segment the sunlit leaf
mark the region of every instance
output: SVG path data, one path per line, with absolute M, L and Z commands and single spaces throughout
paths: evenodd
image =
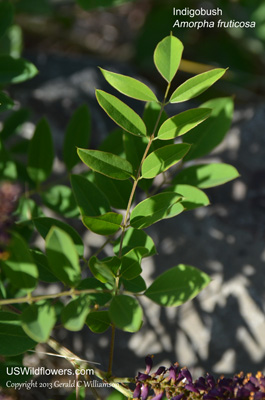
M 120 214 L 113 212 L 109 212 L 107 213 L 102 215 L 96 216 L 83 216 L 82 220 L 84 224 L 88 229 L 97 234 L 104 235 L 111 235 L 117 232 L 121 227 L 121 225 L 123 218 L 122 214 Z
M 31 63 L 22 58 L 14 58 L 8 55 L 0 55 L 0 85 L 19 83 L 29 79 L 33 78 L 38 72 L 37 68 Z
M 166 37 L 161 41 L 157 44 L 154 54 L 154 62 L 158 71 L 167 82 L 171 82 L 173 79 L 178 69 L 181 60 L 183 49 L 183 45 L 180 40 L 175 37 L 171 35 Z
M 181 200 L 181 203 L 185 209 L 186 210 L 191 210 L 199 207 L 206 206 L 210 204 L 209 199 L 205 193 L 196 187 L 189 185 L 182 184 L 178 184 L 165 189 L 168 191 L 172 191 L 179 194 L 183 196 L 183 200 Z

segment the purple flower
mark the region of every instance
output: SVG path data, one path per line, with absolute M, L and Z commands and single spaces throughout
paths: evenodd
M 133 398 L 140 398 L 141 390 L 141 385 L 142 387 L 141 383 L 137 383 L 136 386 L 136 387 L 133 393 Z
M 151 399 L 152 400 L 161 400 L 163 396 L 164 392 L 162 392 L 156 395 L 156 396 Z
M 142 385 L 141 392 L 141 396 L 142 400 L 146 400 L 148 396 L 149 389 L 147 385 Z
M 167 369 L 163 366 L 159 367 L 158 370 L 153 374 L 156 376 L 163 374 L 166 370 Z
M 194 384 L 190 383 L 185 385 L 185 389 L 195 393 L 199 394 L 199 390 L 196 388 Z
M 137 381 L 144 381 L 150 378 L 151 378 L 151 376 L 147 374 L 139 372 L 138 371 Z
M 192 383 L 192 376 L 188 369 L 185 367 L 186 368 L 182 368 L 181 371 L 182 377 L 186 379 L 189 382 L 187 383 Z
M 151 370 L 153 365 L 153 361 L 151 355 L 150 357 L 149 355 L 145 357 L 146 368 L 145 373 L 148 374 L 149 374 Z

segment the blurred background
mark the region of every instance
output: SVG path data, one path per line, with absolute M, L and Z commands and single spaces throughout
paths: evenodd
M 171 32 L 184 42 L 184 53 L 179 72 L 173 82 L 175 87 L 186 79 L 211 67 L 230 67 L 226 77 L 190 104 L 172 106 L 168 113 L 173 114 L 214 97 L 232 96 L 236 103 L 233 123 L 225 139 L 205 161 L 228 162 L 238 169 L 241 177 L 235 181 L 207 192 L 212 204 L 205 209 L 198 209 L 148 229 L 157 247 L 159 255 L 145 262 L 146 279 L 150 281 L 164 270 L 181 262 L 196 266 L 212 276 L 213 282 L 194 301 L 176 309 L 162 309 L 148 302 L 144 303 L 146 322 L 140 332 L 134 335 L 118 332 L 114 369 L 115 375 L 132 376 L 144 368 L 144 357 L 149 353 L 154 354 L 154 364 L 159 365 L 177 361 L 191 369 L 195 376 L 206 371 L 216 374 L 232 374 L 242 370 L 255 373 L 258 369 L 265 372 L 265 287 L 264 282 L 265 260 L 265 73 L 265 2 L 261 0 L 218 0 L 214 1 L 180 0 L 140 0 L 136 1 L 106 0 L 12 0 L 15 10 L 13 23 L 0 41 L 0 52 L 17 57 L 21 54 L 35 64 L 39 70 L 39 75 L 30 81 L 10 87 L 9 91 L 16 102 L 16 109 L 29 108 L 31 112 L 24 115 L 19 128 L 25 136 L 31 136 L 36 123 L 44 114 L 51 124 L 58 155 L 58 168 L 60 168 L 61 148 L 66 125 L 72 113 L 80 104 L 87 103 L 92 111 L 92 122 L 95 147 L 114 125 L 101 111 L 96 103 L 94 93 L 95 87 L 109 90 L 99 73 L 97 66 L 133 76 L 149 83 L 160 97 L 165 85 L 154 68 L 153 53 L 156 43 Z M 109 333 L 99 336 L 87 330 L 67 335 L 64 331 L 56 333 L 58 340 L 82 357 L 102 363 L 102 369 L 106 366 L 105 354 L 108 349 L 110 337 Z M 242 29 L 238 28 L 173 28 L 174 20 L 199 21 L 202 17 L 173 16 L 173 7 L 180 9 L 191 8 L 221 8 L 223 21 L 255 21 L 255 28 Z M 92 234 L 85 235 L 89 255 L 100 243 L 101 238 Z M 23 394 L 24 398 L 43 398 L 32 391 Z M 128 103 L 140 113 L 143 107 L 132 100 Z M 206 17 L 217 22 L 219 17 Z M 4 119 L 9 117 L 7 112 L 2 114 Z

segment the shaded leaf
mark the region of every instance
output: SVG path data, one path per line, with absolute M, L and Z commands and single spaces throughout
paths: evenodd
M 48 122 L 43 117 L 37 125 L 35 129 L 34 135 L 30 142 L 29 148 L 28 161 L 28 165 L 27 170 L 30 177 L 34 182 L 39 183 L 46 180 L 50 174 L 52 170 L 54 155 L 53 145 L 51 131 Z
M 98 150 L 99 150 L 111 153 L 119 156 L 124 158 L 125 154 L 123 144 L 123 130 L 119 128 L 117 128 L 110 132 L 103 140 L 100 144 L 98 148 Z
M 53 275 L 49 266 L 48 260 L 46 256 L 39 250 L 34 249 L 30 249 L 30 252 L 38 269 L 39 275 L 39 280 L 50 283 L 57 282 L 58 282 L 59 279 Z
M 32 78 L 38 73 L 37 69 L 33 64 L 26 60 L 22 58 L 14 58 L 8 55 L 0 55 L 0 85 L 4 85 L 12 83 L 12 84 L 19 83 Z
M 240 176 L 238 172 L 233 166 L 227 164 L 221 163 L 213 163 L 207 164 L 195 165 L 184 169 L 177 175 L 173 179 L 172 183 L 177 184 L 189 184 L 203 189 L 217 186 L 228 182 Z
M 138 247 L 131 250 L 123 256 L 122 256 L 121 260 L 121 264 L 120 275 L 121 277 L 127 280 L 133 279 L 140 275 L 142 271 L 141 264 L 141 262 L 142 258 L 148 254 L 148 250 L 146 248 L 142 247 Z
M 196 127 L 185 135 L 185 142 L 193 144 L 189 152 L 185 158 L 185 161 L 192 160 L 196 158 L 201 157 L 213 150 L 218 145 L 221 143 L 225 135 L 230 127 L 233 115 L 233 111 L 234 107 L 232 98 L 228 97 L 223 98 L 219 98 L 207 101 L 200 107 L 212 108 L 212 112 L 210 116 L 203 124 Z
M 37 343 L 30 338 L 24 331 L 21 326 L 20 316 L 16 314 L 8 312 L 0 311 L 0 354 L 3 356 L 13 356 L 24 353 L 28 350 L 33 348 Z
M 89 110 L 86 105 L 82 105 L 74 112 L 69 123 L 67 127 L 66 132 L 63 148 L 63 159 L 69 171 L 77 164 L 80 160 L 77 154 L 76 147 L 85 147 L 85 148 L 89 146 L 91 131 L 91 119 Z
M 83 216 L 82 220 L 84 225 L 90 230 L 93 232 L 97 234 L 104 235 L 111 235 L 117 232 L 121 227 L 121 225 L 123 218 L 122 214 L 119 214 L 114 212 L 110 212 L 105 214 L 97 216 Z
M 35 218 L 33 222 L 35 223 L 36 228 L 42 237 L 45 239 L 48 233 L 52 227 L 53 226 L 57 227 L 64 231 L 72 238 L 73 242 L 74 243 L 79 256 L 82 257 L 84 252 L 84 247 L 83 242 L 80 236 L 75 229 L 71 226 L 59 220 L 51 218 L 45 217 L 43 218 Z
M 137 136 L 146 136 L 146 127 L 143 121 L 138 114 L 123 102 L 116 97 L 112 95 L 101 90 L 96 90 L 96 95 L 98 103 L 114 122 L 126 131 Z
M 130 178 L 128 177 L 133 177 L 133 169 L 131 164 L 126 160 L 116 155 L 110 153 L 104 152 L 98 150 L 94 150 L 78 149 L 78 154 L 81 160 L 90 168 L 95 171 L 114 179 L 123 180 Z
M 1 131 L 0 135 L 1 139 L 5 140 L 6 139 L 13 134 L 16 133 L 17 129 L 25 122 L 27 121 L 30 115 L 29 110 L 27 109 L 22 108 L 13 112 L 5 119 L 3 128 Z
M 202 122 L 209 117 L 211 113 L 211 109 L 199 108 L 194 108 L 196 109 L 191 109 L 183 112 L 165 121 L 159 130 L 157 136 L 160 140 L 164 140 L 173 139 L 186 133 Z
M 8 249 L 10 256 L 6 261 L 2 261 L 2 265 L 5 273 L 8 278 L 13 285 L 18 288 L 22 288 L 29 292 L 35 289 L 37 284 L 38 274 L 38 269 L 35 263 L 33 258 L 30 253 L 27 244 L 22 237 L 15 233 L 14 232 Z
M 82 176 L 78 175 L 71 175 L 71 183 L 75 198 L 81 213 L 84 216 L 96 216 L 106 212 L 110 211 L 110 206 L 107 198 L 106 197 L 98 187 L 86 178 Z
M 168 192 L 169 193 L 161 193 L 151 197 L 141 202 L 132 210 L 130 222 L 132 227 L 136 228 L 141 229 L 145 228 L 157 222 L 162 219 L 166 218 L 170 218 L 180 213 L 184 210 L 183 206 L 179 203 L 182 197 L 177 194 Z
M 113 298 L 110 305 L 109 311 L 109 315 L 112 322 L 115 326 L 124 331 L 131 332 L 136 332 L 141 328 L 142 324 L 143 311 L 137 300 L 132 297 L 125 295 L 118 295 Z
M 106 331 L 109 327 L 111 323 L 108 311 L 98 311 L 94 312 L 90 312 L 86 319 L 86 323 L 91 331 L 95 333 L 102 333 Z
M 189 79 L 177 88 L 173 93 L 170 98 L 170 103 L 176 103 L 186 101 L 191 99 L 199 95 L 205 91 L 224 75 L 227 69 L 217 68 L 200 74 L 193 77 Z
M 14 106 L 14 103 L 12 99 L 3 92 L 0 92 L 0 110 L 1 112 L 11 108 Z M 1 2 L 0 4 L 1 6 Z M 0 135 L 1 137 L 1 133 Z
M 172 166 L 181 160 L 190 149 L 190 145 L 185 143 L 180 144 L 173 144 L 166 146 L 160 148 L 160 149 L 156 150 L 147 156 L 142 165 L 142 177 L 147 179 L 151 179 L 155 177 L 159 174 L 165 171 Z
M 56 322 L 56 313 L 54 307 L 47 301 L 43 301 L 31 305 L 24 310 L 21 316 L 22 327 L 27 335 L 37 342 L 41 343 L 46 342 L 49 338 L 53 328 Z
M 71 237 L 65 232 L 59 228 L 53 226 L 46 237 L 46 251 L 50 267 L 55 276 L 56 276 L 63 282 L 71 287 L 76 286 L 79 282 L 81 278 L 81 272 L 79 262 L 78 254 L 73 241 Z
M 63 309 L 61 315 L 61 319 L 64 326 L 67 330 L 74 331 L 80 331 L 83 327 L 85 323 L 87 316 L 90 311 L 90 301 L 89 297 L 85 294 L 81 294 L 76 298 L 70 301 Z
M 93 277 L 92 277 L 82 280 L 76 289 L 79 290 L 87 290 L 91 289 L 97 291 L 97 293 L 91 293 L 87 294 L 91 302 L 91 305 L 95 305 L 102 306 L 106 304 L 112 297 L 113 296 L 109 293 L 104 292 L 107 288 L 105 284 L 101 283 L 100 281 Z
M 130 292 L 135 293 L 144 292 L 142 291 L 146 290 L 146 284 L 143 278 L 140 275 L 135 278 L 130 280 L 121 279 L 122 283 L 123 283 L 124 289 Z
M 13 21 L 13 8 L 12 4 L 6 1 L 4 1 L 0 3 L 0 37 L 2 37 L 5 33 Z
M 70 187 L 63 185 L 55 185 L 44 191 L 42 191 L 41 195 L 43 202 L 47 207 L 56 212 L 62 215 L 66 218 L 73 218 L 79 216 L 79 211 L 75 199 L 73 192 Z
M 156 248 L 152 238 L 151 237 L 147 235 L 147 233 L 141 230 L 133 228 L 130 228 L 125 231 L 125 234 L 123 239 L 122 250 L 121 255 L 125 255 L 127 253 L 131 250 L 137 247 L 143 247 L 149 251 L 142 257 L 144 257 L 151 256 L 157 254 Z M 113 250 L 116 255 L 119 255 L 120 242 L 120 238 L 118 238 L 115 243 L 113 247 Z
M 154 101 L 158 101 L 155 95 L 149 87 L 140 81 L 131 77 L 108 71 L 101 68 L 100 69 L 103 75 L 107 82 L 117 90 L 123 94 L 138 100 L 146 101 L 147 102 Z
M 97 279 L 101 282 L 104 283 L 110 282 L 111 284 L 114 283 L 114 280 L 117 272 L 121 265 L 121 261 L 118 257 L 114 257 L 108 258 L 101 260 L 97 259 L 97 257 L 92 257 L 89 261 L 89 267 L 92 273 L 95 277 Z
M 160 275 L 151 285 L 146 291 L 145 294 L 148 298 L 162 306 L 178 306 L 193 298 L 204 288 L 210 283 L 210 277 L 200 270 L 188 265 L 181 264 L 174 267 Z
M 183 49 L 183 44 L 174 36 L 171 35 L 166 37 L 161 41 L 158 44 L 155 49 L 154 56 L 154 62 L 157 69 L 164 79 L 168 82 L 172 81 L 178 69 L 181 60 Z

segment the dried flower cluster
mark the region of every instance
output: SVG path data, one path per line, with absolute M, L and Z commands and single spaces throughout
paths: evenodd
M 217 380 L 211 375 L 207 374 L 205 377 L 201 377 L 194 381 L 190 372 L 187 368 L 180 369 L 178 362 L 169 368 L 159 367 L 157 371 L 151 374 L 150 373 L 153 363 L 152 358 L 148 355 L 145 360 L 146 362 L 146 369 L 144 373 L 139 372 L 136 378 L 136 387 L 134 391 L 134 398 L 145 400 L 148 398 L 154 400 L 161 400 L 165 395 L 168 399 L 175 400 L 223 400 L 237 399 L 244 400 L 256 400 L 265 399 L 265 377 L 260 371 L 254 376 L 251 374 L 244 375 L 243 372 L 231 378 L 226 378 L 222 376 Z
M 4 251 L 5 246 L 8 244 L 9 238 L 9 233 L 8 231 L 13 222 L 12 214 L 16 206 L 17 201 L 20 193 L 20 189 L 19 185 L 13 183 L 7 182 L 2 182 L 0 185 L 0 258 L 4 258 L 6 253 Z

